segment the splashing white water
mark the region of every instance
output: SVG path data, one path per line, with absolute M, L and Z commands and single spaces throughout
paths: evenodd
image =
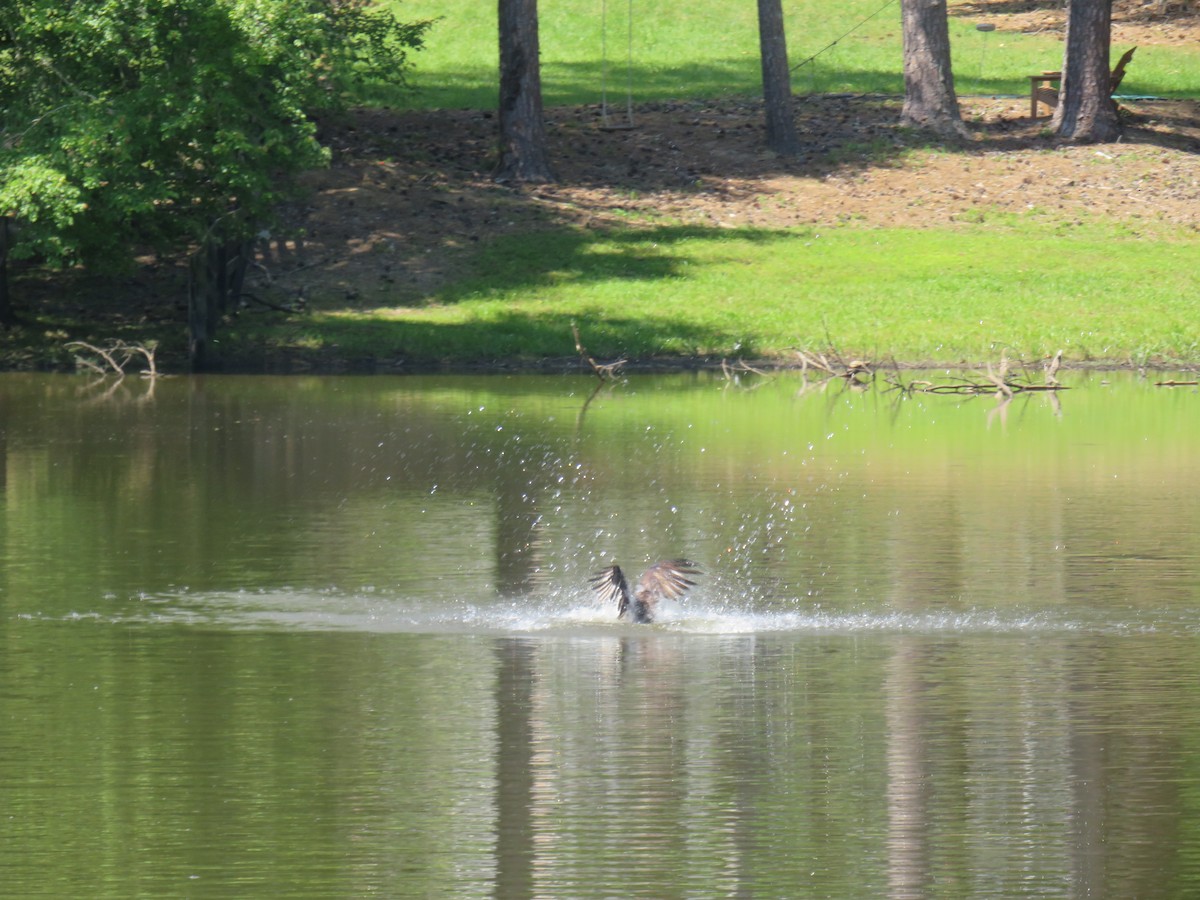
M 658 621 L 651 625 L 636 625 L 616 619 L 613 608 L 601 607 L 580 593 L 548 593 L 482 602 L 465 599 L 446 600 L 368 592 L 281 590 L 261 592 L 180 593 L 141 598 L 137 608 L 115 617 L 125 622 L 202 625 L 235 629 L 508 635 L 576 635 L 624 633 L 661 633 L 711 635 L 809 633 L 818 634 L 1019 634 L 1089 630 L 1100 625 L 1070 620 L 1052 610 L 1025 611 L 989 609 L 902 611 L 887 608 L 834 611 L 813 607 L 808 598 L 764 604 L 745 598 L 732 598 L 722 604 L 703 599 L 660 604 Z M 1152 630 L 1153 622 L 1108 623 L 1102 630 Z

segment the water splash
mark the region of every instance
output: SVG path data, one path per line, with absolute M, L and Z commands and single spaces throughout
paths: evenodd
M 1168 623 L 1154 617 L 1139 617 L 1121 621 L 1071 619 L 1065 610 L 938 609 L 903 611 L 888 608 L 840 610 L 815 609 L 809 600 L 776 601 L 764 609 L 761 602 L 737 596 L 722 602 L 704 598 L 683 603 L 662 602 L 658 621 L 648 627 L 617 620 L 611 608 L 597 606 L 590 596 L 575 592 L 552 592 L 482 602 L 465 598 L 448 601 L 367 591 L 357 592 L 280 589 L 271 591 L 189 592 L 142 597 L 119 615 L 98 618 L 148 625 L 189 625 L 241 630 L 332 631 L 395 633 L 573 636 L 662 633 L 705 635 L 772 634 L 853 635 L 857 634 L 980 635 L 1060 634 L 1073 632 L 1138 633 L 1160 630 L 1200 632 L 1200 621 Z

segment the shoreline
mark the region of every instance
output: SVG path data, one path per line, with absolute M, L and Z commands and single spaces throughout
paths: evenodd
M 585 336 L 586 350 L 605 364 L 627 350 L 626 373 L 718 369 L 723 365 L 778 371 L 805 367 L 792 352 L 856 355 L 881 368 L 970 370 L 998 364 L 1002 346 L 1021 348 L 1012 366 L 1041 367 L 1040 351 L 1066 350 L 1062 369 L 1187 371 L 1200 364 L 1188 276 L 1200 232 L 1200 101 L 1131 104 L 1125 142 L 1104 147 L 1065 145 L 1045 136 L 1020 99 L 963 100 L 973 140 L 948 146 L 898 127 L 898 99 L 807 97 L 795 101 L 807 152 L 793 161 L 762 152 L 760 102 L 744 98 L 644 105 L 636 132 L 597 131 L 592 106 L 549 111 L 559 183 L 516 189 L 495 184 L 487 168 L 495 124 L 483 111 L 359 109 L 328 125 L 323 138 L 336 150 L 330 168 L 305 174 L 302 199 L 281 211 L 281 228 L 261 248 L 250 301 L 230 314 L 218 333 L 211 370 L 230 374 L 587 373 L 571 350 L 571 320 L 611 324 Z M 79 270 L 53 272 L 22 264 L 9 274 L 21 325 L 0 333 L 0 371 L 70 371 L 72 341 L 156 345 L 160 369 L 186 372 L 186 271 L 179 259 L 142 257 L 132 273 L 107 279 Z M 930 256 L 961 243 L 979 254 L 954 263 L 955 289 L 943 293 L 943 305 L 918 311 L 895 303 L 866 329 L 858 313 L 901 294 L 903 278 L 843 301 L 835 280 L 811 308 L 762 314 L 764 297 L 778 308 L 791 283 L 778 272 L 765 295 L 755 240 L 788 235 L 811 240 L 824 235 L 847 255 L 879 246 L 877 234 Z M 988 323 L 988 331 L 965 340 L 953 319 L 976 288 L 1016 275 L 1012 293 L 1032 290 L 1064 262 L 1047 248 L 1079 246 L 1103 263 L 1111 240 L 1115 249 L 1138 247 L 1124 258 L 1141 275 L 1116 274 L 1120 303 L 1085 295 L 1105 287 L 1083 263 L 1060 289 Z M 726 302 L 720 286 L 703 297 L 658 290 L 684 274 L 727 265 L 737 308 L 723 319 L 693 315 Z M 609 292 L 553 294 L 559 285 L 610 286 Z M 876 336 L 890 332 L 897 359 L 880 351 Z M 743 239 L 747 246 L 721 252 L 726 239 Z M 904 259 L 905 246 L 890 247 L 891 262 Z M 1168 296 L 1163 274 L 1179 282 Z M 1087 336 L 1072 339 L 1076 320 Z M 1145 321 L 1128 324 L 1131 308 Z M 740 345 L 757 356 L 736 357 Z
M 770 358 L 661 357 L 598 361 L 596 367 L 576 356 L 539 359 L 427 362 L 284 353 L 254 362 L 239 358 L 198 373 L 169 364 L 156 363 L 158 377 L 201 375 L 294 377 L 307 376 L 384 376 L 413 375 L 493 376 L 534 375 L 585 376 L 602 382 L 619 380 L 627 376 L 690 373 L 722 373 L 728 378 L 750 375 L 767 376 L 786 373 L 808 374 L 818 379 L 841 378 L 863 382 L 887 373 L 940 372 L 958 374 L 985 373 L 1001 366 L 1002 357 L 972 361 L 901 360 L 888 357 L 881 360 L 844 360 L 830 353 L 823 357 L 828 367 L 814 363 L 812 354 L 807 360 Z M 1078 360 L 1062 358 L 1052 371 L 1060 373 L 1083 372 L 1091 373 L 1122 372 L 1194 374 L 1200 372 L 1200 360 L 1135 359 L 1130 357 Z M 143 374 L 144 360 L 133 359 L 124 374 L 109 370 L 99 374 L 91 364 L 0 367 L 0 374 L 96 374 L 134 376 Z M 1003 357 L 1009 373 L 1030 381 L 1042 378 L 1053 358 Z

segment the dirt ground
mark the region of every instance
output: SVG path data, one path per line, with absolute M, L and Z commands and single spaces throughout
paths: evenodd
M 405 112 L 357 111 L 327 136 L 337 155 L 331 169 L 308 176 L 311 197 L 289 224 L 304 229 L 303 245 L 287 239 L 275 242 L 276 286 L 320 302 L 370 305 L 417 302 L 459 271 L 472 245 L 501 233 L 567 224 L 589 227 L 662 223 L 770 227 L 836 225 L 934 227 L 1017 214 L 1068 224 L 1097 216 L 1123 220 L 1134 232 L 1200 228 L 1200 104 L 1189 101 L 1123 103 L 1126 131 L 1121 143 L 1098 146 L 1060 144 L 1047 134 L 1047 119 L 1028 119 L 1028 99 L 967 99 L 961 103 L 974 140 L 954 147 L 930 143 L 898 127 L 898 99 L 825 96 L 795 100 L 805 153 L 800 159 L 782 159 L 765 150 L 761 104 L 736 100 L 650 104 L 636 108 L 632 130 L 605 131 L 597 108 L 554 109 L 547 113 L 557 183 L 523 187 L 498 186 L 491 178 L 496 125 L 492 113 L 463 111 Z
M 1157 45 L 1195 44 L 1200 10 L 1194 0 L 1114 0 L 1112 42 L 1114 47 Z M 1066 15 L 1065 3 L 1052 0 L 949 0 L 951 15 L 978 21 L 995 23 L 998 30 L 1031 34 L 1043 33 L 1064 34 Z
M 1123 221 L 1127 230 L 1157 233 L 1200 226 L 1200 103 L 1189 101 L 1122 101 L 1125 136 L 1118 144 L 1081 146 L 1060 143 L 1049 133 L 1048 118 L 1030 119 L 1028 98 L 963 98 L 963 115 L 973 139 L 951 147 L 898 127 L 899 99 L 864 96 L 797 96 L 794 105 L 804 153 L 797 159 L 783 159 L 765 149 L 762 104 L 742 99 L 644 104 L 634 109 L 633 129 L 604 129 L 599 107 L 548 109 L 548 129 L 557 182 L 517 188 L 494 183 L 496 120 L 492 111 L 356 111 L 324 126 L 322 137 L 334 150 L 333 166 L 306 178 L 309 198 L 290 215 L 289 228 L 302 230 L 303 239 L 277 238 L 267 264 L 280 303 L 301 294 L 315 306 L 419 304 L 468 260 L 470 247 L 497 234 L 539 227 L 674 224 L 775 227 L 837 225 L 931 227 L 1022 215 L 1068 224 L 1096 215 Z M 1200 11 L 1173 3 L 1162 17 L 1157 0 L 1117 0 L 1113 45 L 1176 43 L 1200 39 Z M 1062 31 L 1063 3 L 1026 0 L 984 0 L 951 4 L 954 14 L 994 23 L 1001 31 Z

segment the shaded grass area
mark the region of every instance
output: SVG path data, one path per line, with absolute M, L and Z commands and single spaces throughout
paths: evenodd
M 833 345 L 846 355 L 930 363 L 974 363 L 1000 356 L 1035 358 L 1063 349 L 1073 360 L 1194 361 L 1200 357 L 1200 302 L 1193 287 L 1200 251 L 1194 241 L 1139 242 L 1135 237 L 1102 237 L 1099 228 L 1073 233 L 1023 228 L 961 231 L 900 229 L 762 230 L 671 226 L 607 232 L 573 229 L 501 238 L 480 249 L 467 276 L 445 287 L 422 306 L 328 310 L 264 329 L 245 320 L 224 335 L 231 352 L 258 346 L 399 366 L 462 365 L 572 358 L 571 322 L 578 322 L 589 352 L 603 358 L 726 357 L 792 359 L 791 349 L 823 350 Z M 1052 244 L 1053 254 L 1036 252 Z
M 80 341 L 102 347 L 121 342 L 155 348 L 159 369 L 181 371 L 187 368 L 185 271 L 180 269 L 176 277 L 154 282 L 152 288 L 135 277 L 124 278 L 90 274 L 83 269 L 61 270 L 44 268 L 20 262 L 9 275 L 13 294 L 17 301 L 18 324 L 0 331 L 0 370 L 55 369 L 74 368 L 74 354 L 66 348 L 70 342 Z

